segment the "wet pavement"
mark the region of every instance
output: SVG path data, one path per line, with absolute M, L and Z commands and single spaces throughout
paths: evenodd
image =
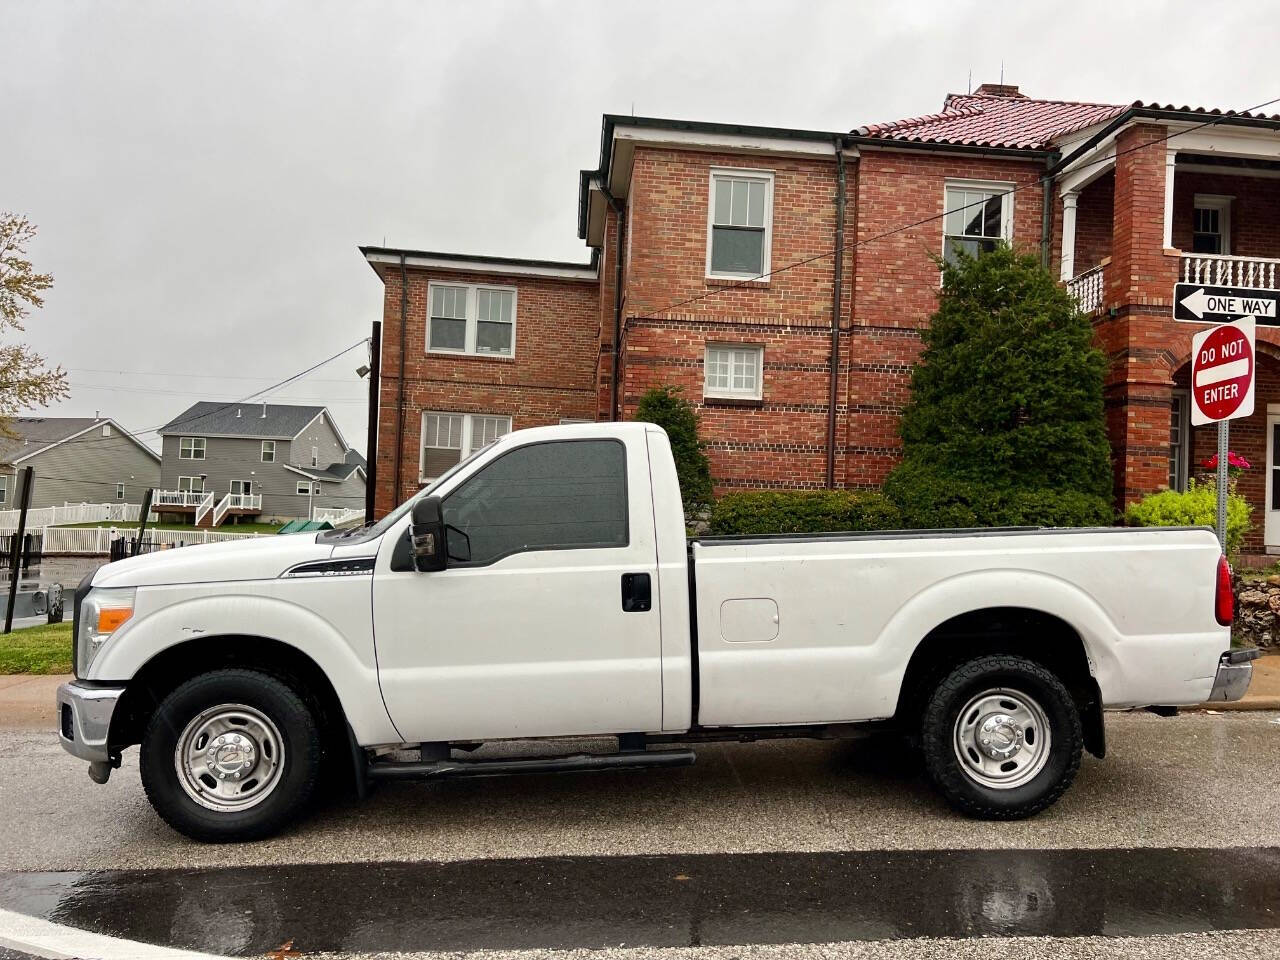
M 929 851 L 547 858 L 439 863 L 334 864 L 204 870 L 8 874 L 0 878 L 0 906 L 80 928 L 155 944 L 239 956 L 261 955 L 290 939 L 299 952 L 603 948 L 617 945 L 662 947 L 958 937 L 1095 935 L 1129 937 L 1229 929 L 1280 927 L 1280 848 L 1210 850 L 1137 850 Z
M 525 958 L 560 949 L 639 957 L 676 949 L 716 958 L 811 955 L 880 957 L 878 941 L 914 944 L 908 956 L 1004 956 L 995 947 L 1032 935 L 1045 956 L 1095 956 L 1089 937 L 1124 937 L 1124 956 L 1201 955 L 1280 956 L 1280 715 L 1235 713 L 1159 718 L 1147 714 L 1109 716 L 1107 761 L 1085 760 L 1075 786 L 1057 806 L 1029 822 L 985 823 L 958 818 L 930 791 L 915 756 L 893 738 L 851 743 L 781 742 L 700 746 L 697 766 L 680 770 L 381 785 L 365 804 L 338 796 L 281 837 L 249 845 L 204 846 L 175 835 L 150 812 L 138 783 L 135 750 L 102 788 L 43 731 L 0 730 L 0 905 L 75 926 L 209 952 L 260 954 L 294 938 L 299 949 L 337 956 L 441 950 L 506 950 Z M 1226 941 L 1216 932 L 1248 927 L 1258 932 Z

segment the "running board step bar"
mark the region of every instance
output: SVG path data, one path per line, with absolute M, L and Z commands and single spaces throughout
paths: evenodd
M 527 774 L 536 774 L 677 767 L 694 764 L 696 757 L 694 750 L 630 751 L 613 754 L 582 754 L 549 757 L 449 760 L 371 763 L 367 768 L 370 779 L 439 779 Z

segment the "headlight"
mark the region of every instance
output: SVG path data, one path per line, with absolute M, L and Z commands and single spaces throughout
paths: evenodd
M 78 634 L 76 644 L 76 676 L 86 678 L 93 662 L 106 640 L 132 617 L 136 588 L 125 588 L 95 588 L 90 591 L 83 602 L 78 621 Z

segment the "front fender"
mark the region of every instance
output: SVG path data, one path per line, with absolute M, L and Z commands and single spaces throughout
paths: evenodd
M 313 660 L 331 681 L 347 720 L 360 744 L 396 742 L 400 740 L 382 701 L 373 650 L 368 578 L 353 578 L 347 581 L 292 581 L 219 585 L 228 591 L 211 596 L 187 595 L 192 588 L 162 587 L 139 589 L 134 617 L 109 640 L 93 663 L 88 679 L 107 682 L 127 682 L 152 658 L 178 644 L 207 637 L 213 643 L 219 635 L 258 637 L 274 640 L 296 649 Z M 287 586 L 289 598 L 270 594 Z M 350 598 L 335 597 L 335 593 L 352 591 Z

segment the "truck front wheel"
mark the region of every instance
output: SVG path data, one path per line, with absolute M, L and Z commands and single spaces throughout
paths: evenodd
M 992 655 L 975 658 L 956 667 L 936 688 L 923 711 L 921 737 L 926 766 L 931 779 L 952 806 L 971 817 L 1006 820 L 1030 817 L 1054 803 L 1070 787 L 1080 764 L 1083 738 L 1080 716 L 1070 693 L 1053 673 L 1033 661 L 1011 655 Z
M 296 691 L 273 676 L 246 669 L 222 669 L 203 674 L 183 683 L 161 702 L 141 739 L 140 776 L 149 801 L 162 818 L 174 828 L 192 839 L 210 842 L 242 841 L 268 837 L 295 818 L 311 797 L 319 771 L 322 752 L 320 734 L 314 717 Z

